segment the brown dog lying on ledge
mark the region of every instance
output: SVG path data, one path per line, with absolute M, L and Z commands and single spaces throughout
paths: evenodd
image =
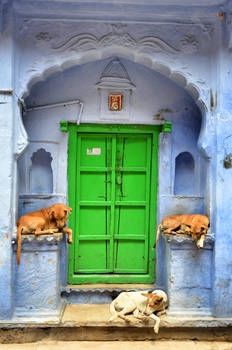
M 17 264 L 20 264 L 21 246 L 21 234 L 28 234 L 32 233 L 36 235 L 47 234 L 51 234 L 59 231 L 68 234 L 68 243 L 71 244 L 72 242 L 72 231 L 70 228 L 66 228 L 65 226 L 68 219 L 68 213 L 71 214 L 72 210 L 71 208 L 61 203 L 57 203 L 47 208 L 42 209 L 22 216 L 18 221 L 17 226 Z
M 209 226 L 209 219 L 207 216 L 199 214 L 193 214 L 189 215 L 184 215 L 168 216 L 164 218 L 158 226 L 156 234 L 156 241 L 154 247 L 155 247 L 158 241 L 160 230 L 165 234 L 186 234 L 191 236 L 195 240 L 197 248 L 203 248 L 204 244 L 205 236 L 208 230 Z

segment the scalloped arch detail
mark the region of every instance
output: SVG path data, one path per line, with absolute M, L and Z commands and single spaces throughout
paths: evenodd
M 18 95 L 23 97 L 24 100 L 30 93 L 32 86 L 39 82 L 44 81 L 53 73 L 58 72 L 62 72 L 69 68 L 96 61 L 107 58 L 115 57 L 124 58 L 145 66 L 160 73 L 176 83 L 186 91 L 189 93 L 200 110 L 202 115 L 202 125 L 198 141 L 198 146 L 205 157 L 209 157 L 210 153 L 210 139 L 207 133 L 207 125 L 211 128 L 210 114 L 207 108 L 207 97 L 198 85 L 198 84 L 190 80 L 191 72 L 187 71 L 183 68 L 178 70 L 172 69 L 168 63 L 160 60 L 157 60 L 154 55 L 133 50 L 134 49 L 120 46 L 109 46 L 108 48 L 89 50 L 81 52 L 77 52 L 67 55 L 67 53 L 63 53 L 59 56 L 50 56 L 44 59 L 40 58 L 26 71 L 23 80 L 20 85 Z M 25 142 L 25 146 L 16 151 L 18 157 L 24 150 L 26 148 L 27 142 Z
M 33 67 L 27 71 L 24 77 L 19 94 L 25 99 L 30 93 L 32 86 L 39 82 L 44 81 L 53 73 L 65 70 L 74 66 L 76 66 L 115 56 L 125 58 L 154 70 L 165 76 L 176 83 L 190 94 L 200 109 L 203 115 L 207 111 L 206 104 L 200 93 L 200 89 L 196 84 L 189 80 L 187 72 L 180 70 L 178 71 L 170 67 L 168 63 L 158 61 L 151 55 L 141 53 L 133 52 L 133 49 L 118 47 L 119 48 L 110 47 L 109 48 L 83 52 L 75 55 L 70 58 L 65 55 L 51 59 L 38 60 L 38 61 L 34 63 Z

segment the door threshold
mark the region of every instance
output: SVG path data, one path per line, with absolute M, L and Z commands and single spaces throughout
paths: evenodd
M 116 284 L 74 284 L 76 285 L 68 284 L 65 288 L 65 289 L 76 290 L 74 289 L 89 290 L 97 289 L 110 290 L 116 290 L 114 289 L 121 290 L 140 290 L 155 289 L 154 284 L 132 284 L 134 283 L 128 284 L 118 284 L 114 283 Z
M 63 300 L 68 304 L 110 304 L 114 298 L 115 298 L 122 292 L 146 291 L 146 292 L 154 290 L 155 288 L 154 284 L 93 284 L 85 285 L 68 285 L 61 289 L 61 296 Z

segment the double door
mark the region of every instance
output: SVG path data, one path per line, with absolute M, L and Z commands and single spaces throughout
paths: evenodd
M 69 283 L 106 283 L 151 282 L 154 278 L 154 252 L 151 245 L 154 240 L 155 228 L 155 212 L 156 195 L 157 151 L 158 131 L 149 133 L 147 129 L 112 126 L 98 126 L 99 131 L 86 126 L 81 128 L 81 132 L 76 131 L 70 134 L 69 161 L 69 193 L 70 205 L 73 209 L 73 213 L 69 219 L 74 233 L 74 243 L 70 248 L 69 261 Z

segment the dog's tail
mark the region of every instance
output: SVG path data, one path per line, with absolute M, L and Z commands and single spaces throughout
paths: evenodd
M 112 321 L 117 318 L 117 313 L 115 309 L 114 304 L 115 301 L 113 300 L 110 305 L 110 314 L 112 315 L 109 320 L 110 321 Z
M 154 249 L 156 247 L 159 237 L 160 229 L 162 225 L 162 223 L 160 223 L 157 228 L 156 234 L 156 238 L 155 243 L 153 247 Z
M 22 227 L 20 224 L 17 228 L 17 262 L 18 266 L 20 264 L 21 248 L 21 241 Z

